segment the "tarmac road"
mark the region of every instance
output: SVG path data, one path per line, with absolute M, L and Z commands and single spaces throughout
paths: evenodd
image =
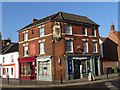
M 32 90 L 30 89 L 35 90 L 39 90 L 44 89 L 42 90 L 49 89 L 55 90 L 60 89 L 68 89 L 66 88 L 74 89 L 72 88 L 77 89 L 82 89 L 82 90 L 86 89 L 84 90 L 88 89 L 89 90 L 91 88 L 93 90 L 93 89 L 96 90 L 102 90 L 100 89 L 108 90 L 112 89 L 110 90 L 119 90 L 120 86 L 120 78 L 117 79 L 111 80 L 103 82 L 92 83 L 90 84 L 82 85 L 68 86 L 57 87 L 43 88 L 5 88 L 5 87 L 1 90 Z

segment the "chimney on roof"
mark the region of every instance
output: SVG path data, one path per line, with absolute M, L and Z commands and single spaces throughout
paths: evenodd
M 33 18 L 32 20 L 32 24 L 33 23 L 39 19 L 37 19 Z
M 113 23 L 111 23 L 110 27 L 110 31 L 115 31 L 115 28 Z
M 2 35 L 0 31 L 0 40 L 2 40 Z

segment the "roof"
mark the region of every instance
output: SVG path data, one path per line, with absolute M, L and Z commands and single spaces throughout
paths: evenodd
M 97 26 L 99 26 L 99 25 L 87 17 L 86 16 L 82 16 L 69 13 L 61 12 L 57 12 L 59 13 L 56 13 L 41 19 L 36 21 L 33 23 L 31 23 L 28 25 L 19 30 L 18 31 L 18 32 L 22 30 L 30 27 L 38 24 L 43 23 L 47 21 L 64 21 L 65 23 L 65 21 L 69 22 L 80 23 L 89 24 Z
M 100 37 L 100 40 L 104 42 L 107 38 L 108 37 Z
M 2 54 L 10 53 L 13 52 L 18 51 L 18 43 L 11 43 L 11 44 L 3 48 L 2 49 Z

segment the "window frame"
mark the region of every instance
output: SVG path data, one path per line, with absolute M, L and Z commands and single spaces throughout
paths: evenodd
M 45 42 L 40 42 L 39 45 L 39 54 L 42 55 L 40 54 L 45 54 Z M 42 43 L 43 45 L 41 48 Z
M 91 28 L 92 32 L 92 36 L 95 37 L 96 37 L 96 31 L 95 27 L 93 27 Z M 94 36 L 93 34 L 94 31 Z
M 27 57 L 28 55 L 28 45 L 25 45 L 24 47 L 24 57 Z M 25 49 L 25 48 L 27 48 L 27 52 Z
M 66 40 L 66 52 L 73 52 L 73 40 Z M 70 41 L 70 45 L 68 46 L 67 42 Z M 68 48 L 68 47 L 71 47 L 69 51 Z
M 43 26 L 39 28 L 39 35 L 40 37 L 44 37 L 45 36 L 45 29 L 44 26 Z M 42 29 L 43 28 L 43 29 Z M 42 31 L 43 30 L 43 31 Z M 42 34 L 43 33 L 43 34 Z
M 93 42 L 93 53 L 98 53 L 97 42 Z M 95 46 L 95 52 L 94 49 L 94 44 Z
M 84 41 L 82 42 L 87 44 L 86 45 L 85 48 L 86 46 L 86 52 L 84 49 L 84 44 L 83 45 L 83 53 L 88 53 L 89 51 L 88 46 L 88 42 L 86 41 Z
M 28 32 L 25 32 L 24 35 L 24 41 L 28 41 Z
M 65 24 L 65 34 L 70 35 L 72 35 L 72 26 L 68 24 Z M 68 27 L 69 25 L 69 29 L 66 29 L 66 27 Z M 68 31 L 67 30 L 69 30 L 69 34 Z
M 82 27 L 82 35 L 87 36 L 87 28 L 85 27 Z M 84 28 L 85 34 L 83 34 L 83 28 Z

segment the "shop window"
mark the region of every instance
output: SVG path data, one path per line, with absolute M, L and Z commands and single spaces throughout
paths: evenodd
M 28 63 L 21 63 L 21 76 L 29 76 L 33 74 L 33 72 L 31 68 L 29 67 L 32 67 L 32 63 L 31 65 L 30 62 L 26 62 Z
M 28 45 L 25 45 L 24 48 L 24 55 L 25 57 L 28 56 Z
M 93 53 L 97 53 L 97 43 L 95 42 L 93 42 Z
M 26 31 L 24 34 L 24 41 L 27 41 L 28 39 L 28 33 Z
M 72 26 L 68 25 L 65 25 L 65 34 L 72 34 Z
M 40 35 L 40 37 L 43 37 L 44 35 L 44 27 L 42 27 L 39 29 Z
M 73 52 L 73 41 L 71 40 L 66 40 L 66 52 Z
M 13 75 L 13 68 L 11 68 L 11 75 Z
M 86 53 L 88 52 L 88 42 L 84 41 L 83 42 L 83 52 Z
M 45 54 L 44 42 L 41 42 L 40 45 L 40 54 Z

